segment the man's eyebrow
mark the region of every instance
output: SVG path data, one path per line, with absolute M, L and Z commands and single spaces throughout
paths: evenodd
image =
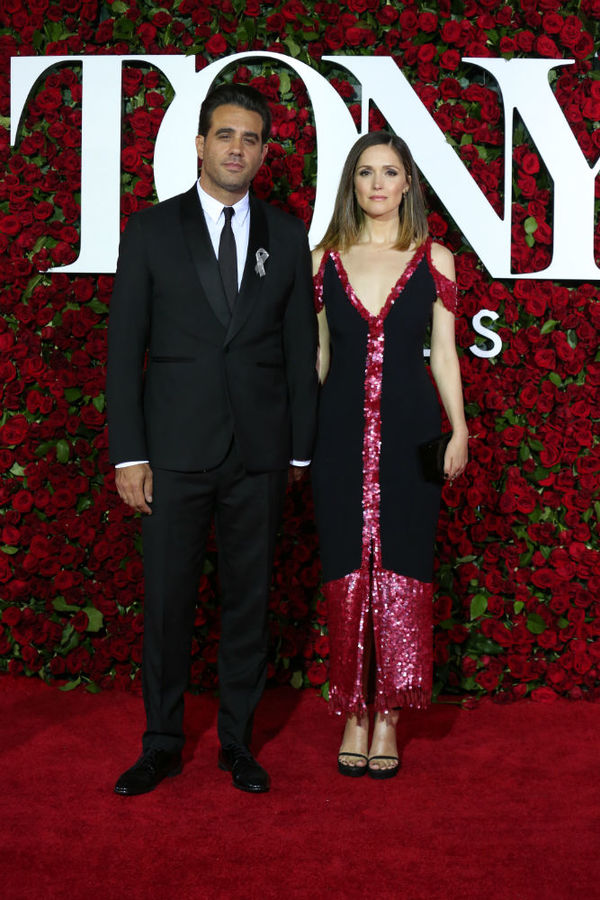
M 224 126 L 216 130 L 216 135 L 227 134 L 231 134 L 235 132 L 235 128 L 229 127 Z M 244 137 L 252 137 L 258 140 L 259 136 L 257 132 L 249 131 L 244 131 L 243 134 Z

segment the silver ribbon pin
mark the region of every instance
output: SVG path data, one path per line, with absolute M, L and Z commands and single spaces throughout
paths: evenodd
M 256 251 L 256 262 L 255 271 L 260 277 L 264 277 L 266 273 L 264 264 L 270 255 L 265 249 L 261 248 Z

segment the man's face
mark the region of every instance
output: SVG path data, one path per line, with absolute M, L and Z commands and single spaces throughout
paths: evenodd
M 264 161 L 268 146 L 262 144 L 261 134 L 263 123 L 260 114 L 232 104 L 218 106 L 213 112 L 211 126 L 206 136 L 199 135 L 196 139 L 196 147 L 199 157 L 202 161 L 200 184 L 205 191 L 225 205 L 232 205 L 245 195 L 254 176 Z

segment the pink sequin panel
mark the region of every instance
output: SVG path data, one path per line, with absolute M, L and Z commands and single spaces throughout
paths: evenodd
M 328 607 L 328 630 L 332 652 L 330 660 L 330 712 L 338 714 L 363 716 L 367 709 L 365 701 L 365 664 L 367 624 L 371 610 L 376 659 L 376 671 L 374 705 L 377 712 L 386 713 L 397 707 L 425 708 L 429 703 L 432 689 L 433 654 L 432 647 L 432 585 L 385 570 L 363 568 L 340 579 L 326 583 L 323 588 Z
M 329 253 L 324 253 L 321 260 L 318 272 L 313 277 L 313 284 L 314 290 L 313 297 L 315 310 L 318 314 L 322 310 L 324 305 L 323 300 L 323 283 L 325 266 L 329 257 Z

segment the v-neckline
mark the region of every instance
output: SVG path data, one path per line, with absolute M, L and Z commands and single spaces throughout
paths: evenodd
M 375 321 L 386 318 L 394 302 L 401 293 L 422 259 L 425 253 L 427 241 L 424 241 L 415 251 L 398 279 L 390 291 L 378 314 L 372 313 L 362 302 L 356 293 L 350 281 L 340 255 L 339 251 L 331 251 L 331 255 L 339 277 L 346 294 L 361 316 L 368 321 Z

